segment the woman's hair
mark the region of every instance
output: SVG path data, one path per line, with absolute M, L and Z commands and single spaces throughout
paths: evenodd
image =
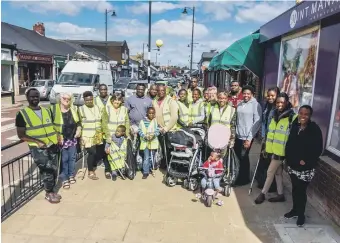
M 209 91 L 208 88 L 204 88 L 203 90 L 203 94 L 204 93 Z
M 83 94 L 83 98 L 86 98 L 92 96 L 93 98 L 93 93 L 90 91 L 85 91 Z
M 245 90 L 249 90 L 253 95 L 254 93 L 254 88 L 253 87 L 249 85 L 246 85 L 242 87 L 242 94 Z
M 123 97 L 120 95 L 113 94 L 111 98 L 110 99 L 111 103 L 112 102 L 116 100 L 123 102 Z
M 217 96 L 218 97 L 221 95 L 223 95 L 227 97 L 228 97 L 228 94 L 226 92 L 222 91 L 223 92 L 219 92 Z
M 73 101 L 73 97 L 72 93 L 64 92 L 62 93 L 60 93 L 60 94 L 56 96 L 56 102 L 60 104 L 61 100 L 61 97 L 65 97 L 65 96 L 70 98 L 71 103 Z
M 280 89 L 277 87 L 271 87 L 273 88 L 269 88 L 267 91 L 267 93 L 272 91 L 276 93 L 278 96 L 280 93 Z
M 179 95 L 181 92 L 185 92 L 187 96 L 187 90 L 185 89 L 180 89 L 178 92 Z
M 192 93 L 196 91 L 197 93 L 198 91 L 200 97 L 202 94 L 200 89 L 196 88 L 192 91 Z
M 302 105 L 299 109 L 299 111 L 304 108 L 305 109 L 309 110 L 310 112 L 310 116 L 312 116 L 313 112 L 313 108 L 309 105 Z
M 290 101 L 289 102 L 289 97 L 286 93 L 282 92 L 277 95 L 277 99 L 276 100 L 279 98 L 284 98 L 285 100 L 286 103 L 287 101 L 287 105 L 286 109 L 291 109 L 292 107 L 292 105 Z

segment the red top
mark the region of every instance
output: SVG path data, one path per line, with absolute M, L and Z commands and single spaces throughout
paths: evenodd
M 220 169 L 222 170 L 215 170 L 215 174 L 219 174 L 223 173 L 224 168 L 223 165 L 223 161 L 224 160 L 220 159 L 216 161 L 208 160 L 205 162 L 204 161 L 203 167 L 206 168 Z
M 232 103 L 234 108 L 236 108 L 239 103 L 243 100 L 243 96 L 242 92 L 239 92 L 239 94 L 235 96 L 233 96 L 230 94 L 229 93 L 228 102 L 231 102 Z

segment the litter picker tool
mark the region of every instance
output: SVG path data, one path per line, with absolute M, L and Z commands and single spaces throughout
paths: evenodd
M 260 160 L 260 157 L 257 162 L 253 177 L 251 182 L 248 194 L 249 195 L 252 193 L 253 185 L 256 175 Z

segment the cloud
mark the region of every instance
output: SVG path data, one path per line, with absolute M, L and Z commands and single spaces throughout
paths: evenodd
M 167 11 L 181 8 L 185 7 L 182 5 L 184 4 L 178 4 L 167 2 L 152 2 L 152 13 L 157 14 L 163 13 Z M 135 14 L 145 14 L 149 13 L 149 3 L 140 3 L 130 6 L 127 7 L 128 11 L 129 11 Z
M 31 12 L 36 13 L 45 14 L 54 13 L 72 16 L 75 16 L 80 13 L 83 9 L 87 9 L 94 10 L 99 12 L 103 12 L 107 9 L 111 9 L 114 7 L 110 3 L 105 0 L 89 1 L 53 1 L 50 0 L 46 1 L 11 1 L 11 5 L 17 8 L 24 8 Z
M 274 18 L 282 13 L 291 7 L 296 3 L 287 1 L 279 2 L 275 1 L 271 3 L 265 2 L 258 3 L 252 6 L 244 6 L 239 8 L 235 16 L 235 20 L 240 23 L 252 22 L 264 23 Z
M 183 37 L 191 37 L 192 27 L 192 22 L 188 20 L 176 20 L 168 21 L 164 19 L 158 21 L 152 25 L 152 29 L 153 33 L 160 35 L 169 35 Z M 195 34 L 195 38 L 200 38 L 205 36 L 209 34 L 209 30 L 208 29 L 205 25 L 197 23 L 195 23 L 194 28 Z

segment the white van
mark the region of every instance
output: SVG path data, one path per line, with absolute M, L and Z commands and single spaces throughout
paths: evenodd
M 108 88 L 108 93 L 112 95 L 113 89 L 113 80 L 110 63 L 97 60 L 72 60 L 67 62 L 66 66 L 63 69 L 60 76 L 53 87 L 50 94 L 50 98 L 51 104 L 55 104 L 57 95 L 63 92 L 72 93 L 74 97 L 75 102 L 73 103 L 76 105 L 83 105 L 84 101 L 82 95 L 86 91 L 92 91 L 95 98 L 99 93 L 98 89 L 100 84 L 106 84 Z

